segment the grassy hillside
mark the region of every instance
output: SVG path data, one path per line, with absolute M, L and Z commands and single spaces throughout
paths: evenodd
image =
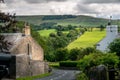
M 58 32 L 54 29 L 49 29 L 45 30 L 40 30 L 38 31 L 41 36 L 48 37 L 50 33 L 55 33 L 56 34 Z M 69 33 L 69 31 L 61 31 L 65 34 Z
M 18 15 L 17 20 L 24 21 L 26 21 L 33 24 L 40 25 L 42 23 L 49 22 L 53 22 L 58 24 L 59 26 L 59 24 L 64 25 L 69 25 L 69 24 L 73 25 L 77 25 L 88 26 L 89 27 L 90 26 L 94 27 L 99 26 L 102 24 L 103 25 L 107 25 L 108 21 L 107 19 L 97 18 L 89 16 L 86 16 L 80 15 L 73 18 L 68 18 L 58 19 L 54 19 L 48 20 L 50 19 L 46 20 L 44 20 L 42 19 L 46 16 L 40 15 L 36 16 L 19 16 Z M 115 21 L 113 21 L 113 24 L 118 24 L 120 21 L 119 22 Z
M 87 32 L 79 38 L 71 43 L 67 46 L 68 49 L 79 48 L 92 47 L 93 46 L 100 41 L 100 40 L 104 38 L 106 33 L 105 31 L 97 31 L 95 30 L 91 32 Z
M 54 29 L 50 29 L 48 30 L 42 30 L 38 31 L 41 36 L 48 37 L 50 33 L 56 33 L 56 30 Z

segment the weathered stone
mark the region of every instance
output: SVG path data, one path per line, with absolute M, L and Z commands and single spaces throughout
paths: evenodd
M 12 54 L 13 56 L 10 63 L 9 62 L 10 66 L 9 65 L 10 73 L 10 78 L 16 79 L 17 78 L 21 77 L 30 76 L 42 74 L 48 72 L 48 67 L 49 69 L 47 62 L 44 62 L 44 53 L 42 47 L 34 40 L 30 34 L 29 28 L 27 25 L 27 28 L 25 28 L 27 32 L 24 33 L 27 35 L 23 35 L 23 33 L 17 33 L 5 34 L 1 34 L 5 36 L 5 40 L 6 40 L 11 43 L 13 44 L 9 47 L 8 53 L 9 51 L 11 56 Z

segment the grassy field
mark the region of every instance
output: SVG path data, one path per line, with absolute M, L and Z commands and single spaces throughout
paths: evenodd
M 97 30 L 91 32 L 87 32 L 76 40 L 69 44 L 67 47 L 69 50 L 75 48 L 80 48 L 91 47 L 95 45 L 97 43 L 102 39 L 105 37 L 106 32 L 104 31 L 95 31 Z
M 54 29 L 50 29 L 48 30 L 42 30 L 38 31 L 41 36 L 48 37 L 50 33 L 56 33 L 56 30 Z
M 42 30 L 38 31 L 41 36 L 48 37 L 50 33 L 55 33 L 56 34 L 57 33 L 55 29 L 50 29 L 46 30 Z M 69 33 L 69 31 L 61 31 L 65 34 Z

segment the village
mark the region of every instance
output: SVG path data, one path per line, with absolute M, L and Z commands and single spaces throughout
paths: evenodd
M 47 15 L 37 16 L 37 19 L 39 17 L 42 19 L 39 21 L 44 22 L 39 25 L 34 24 L 29 21 L 30 19 L 34 19 L 36 16 L 18 16 L 16 13 L 7 13 L 2 11 L 2 7 L 1 6 L 2 4 L 6 4 L 6 1 L 2 0 L 0 0 L 0 80 L 28 80 L 41 80 L 119 80 L 120 78 L 120 53 L 119 46 L 120 39 L 119 26 L 120 25 L 115 22 L 117 20 L 112 20 L 112 18 L 110 15 L 110 19 L 98 19 L 98 21 L 106 21 L 105 26 L 104 24 L 96 27 L 92 27 L 81 25 L 76 25 L 74 26 L 70 24 L 66 25 L 58 24 L 60 21 L 64 23 L 64 20 L 69 22 L 70 21 L 78 19 L 77 21 L 79 21 L 79 17 L 81 20 L 86 18 L 86 16 L 81 19 L 81 16 L 71 15 Z M 83 42 L 82 42 L 82 38 L 87 34 L 87 36 L 89 32 L 90 38 L 86 37 L 85 38 Z M 53 30 L 55 31 L 50 33 L 46 32 L 41 32 L 47 30 Z M 87 16 L 88 21 L 90 19 L 92 20 L 97 19 L 93 17 L 89 17 Z M 45 75 L 46 73 L 47 75 L 41 78 L 37 75 Z M 78 46 L 74 45 L 76 40 Z M 32 20 L 32 22 L 38 22 L 36 21 Z M 86 43 L 88 47 L 84 47 L 85 46 Z M 33 77 L 38 76 L 37 79 Z M 83 43 L 83 47 L 81 47 L 81 46 Z M 93 20 L 93 24 L 95 23 Z M 42 37 L 42 33 L 44 33 L 43 35 Z M 91 39 L 93 39 L 93 43 L 92 41 Z

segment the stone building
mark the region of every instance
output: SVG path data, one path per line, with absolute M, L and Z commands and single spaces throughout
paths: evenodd
M 98 50 L 103 51 L 108 51 L 108 45 L 115 39 L 120 37 L 118 31 L 118 26 L 116 25 L 108 25 L 106 28 L 106 37 L 99 42 L 96 47 Z
M 7 63 L 8 66 L 10 71 L 10 77 L 15 79 L 21 77 L 27 76 L 31 76 L 41 74 L 48 72 L 48 66 L 46 62 L 44 60 L 44 52 L 42 48 L 32 37 L 30 32 L 30 28 L 29 26 L 25 26 L 24 31 L 24 33 L 8 33 L 10 34 L 6 33 L 2 34 L 5 38 L 5 40 L 11 43 L 12 45 L 9 46 L 9 50 L 5 52 L 10 53 L 5 56 L 7 57 L 9 55 L 10 60 Z

